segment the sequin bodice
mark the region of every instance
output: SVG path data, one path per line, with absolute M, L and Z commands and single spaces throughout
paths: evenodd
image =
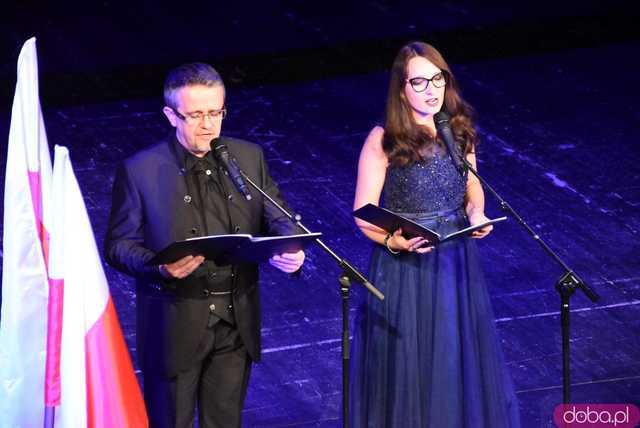
M 421 162 L 414 163 L 403 167 L 388 167 L 383 193 L 385 207 L 391 211 L 403 213 L 422 213 L 443 211 L 457 209 L 463 205 L 466 183 L 466 178 L 461 177 L 455 168 L 450 158 L 445 154 L 437 154 Z

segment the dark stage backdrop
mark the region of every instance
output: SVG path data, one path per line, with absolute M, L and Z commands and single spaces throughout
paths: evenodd
M 155 96 L 167 69 L 184 62 L 203 60 L 215 63 L 225 76 L 228 84 L 239 85 L 309 80 L 337 75 L 386 70 L 398 47 L 410 39 L 427 39 L 446 51 L 449 59 L 470 60 L 561 50 L 570 47 L 583 47 L 636 38 L 638 33 L 632 1 L 614 0 L 605 2 L 593 0 L 559 2 L 550 0 L 514 2 L 439 1 L 375 0 L 307 2 L 295 1 L 203 2 L 199 3 L 109 0 L 98 2 L 76 1 L 51 2 L 27 0 L 4 5 L 0 19 L 0 93 L 4 98 L 12 94 L 15 80 L 15 63 L 21 44 L 32 35 L 38 37 L 39 57 L 42 72 L 42 97 L 46 105 L 75 103 L 135 96 Z

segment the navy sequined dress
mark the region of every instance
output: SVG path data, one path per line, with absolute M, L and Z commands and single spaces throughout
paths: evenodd
M 447 241 L 427 254 L 408 253 L 392 254 L 382 245 L 376 245 L 372 256 L 369 279 L 386 295 L 383 302 L 370 295 L 357 317 L 351 360 L 351 427 L 392 428 L 508 428 L 519 427 L 518 408 L 509 374 L 503 360 L 500 343 L 496 333 L 493 314 L 478 257 L 476 243 L 472 238 Z M 448 233 L 469 225 L 463 211 L 466 178 L 460 177 L 449 158 L 438 154 L 422 162 L 405 167 L 388 167 L 383 196 L 386 208 L 404 215 L 441 233 Z

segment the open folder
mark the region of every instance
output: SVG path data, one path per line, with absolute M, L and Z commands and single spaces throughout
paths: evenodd
M 188 255 L 203 255 L 206 259 L 214 261 L 218 264 L 249 263 L 262 263 L 274 255 L 284 253 L 294 253 L 302 249 L 321 236 L 321 233 L 304 234 L 281 236 L 253 237 L 249 234 L 216 235 L 192 238 L 186 240 L 174 242 L 156 254 L 152 259 L 148 261 L 146 265 L 156 265 L 172 263 Z
M 409 219 L 404 217 L 384 208 L 372 204 L 368 204 L 353 212 L 354 216 L 383 229 L 390 233 L 400 228 L 402 229 L 402 234 L 407 240 L 419 236 L 425 238 L 430 246 L 434 246 L 449 240 L 470 235 L 473 231 L 478 230 L 490 225 L 506 220 L 508 217 L 503 217 L 492 219 L 480 224 L 462 229 L 446 235 L 442 235 Z

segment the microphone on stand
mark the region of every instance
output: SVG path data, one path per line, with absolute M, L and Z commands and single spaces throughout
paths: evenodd
M 438 133 L 446 146 L 456 168 L 461 175 L 464 175 L 465 168 L 460 158 L 452 131 L 449 122 L 450 117 L 446 112 L 440 111 L 434 115 L 434 122 Z
M 240 172 L 240 170 L 234 158 L 230 156 L 227 146 L 225 144 L 221 143 L 219 138 L 214 138 L 210 144 L 211 149 L 216 159 L 221 162 L 238 191 L 248 200 L 253 199 L 246 184 Z

